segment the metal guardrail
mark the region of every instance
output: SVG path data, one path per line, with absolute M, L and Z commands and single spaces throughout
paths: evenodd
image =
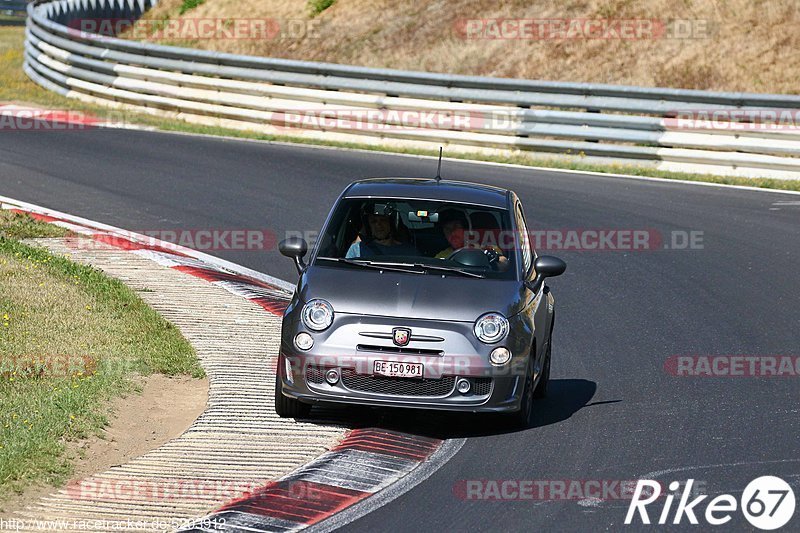
M 789 116 L 800 122 L 800 96 L 720 92 L 539 81 L 436 74 L 238 55 L 147 43 L 80 32 L 80 19 L 136 19 L 158 0 L 47 0 L 28 6 L 24 71 L 36 82 L 63 95 L 175 114 L 184 119 L 282 134 L 420 146 L 446 145 L 463 150 L 482 148 L 563 154 L 684 171 L 800 179 L 800 130 L 794 122 L 781 129 L 746 122 L 747 114 Z M 403 118 L 409 114 L 434 116 L 433 125 L 409 126 Z M 723 123 L 693 120 L 715 111 L 727 117 Z

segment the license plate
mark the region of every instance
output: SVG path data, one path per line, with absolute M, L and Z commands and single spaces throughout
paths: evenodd
M 423 363 L 408 363 L 385 361 L 374 361 L 373 374 L 390 377 L 415 378 L 423 378 Z

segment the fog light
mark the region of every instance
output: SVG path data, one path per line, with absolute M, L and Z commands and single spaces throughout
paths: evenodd
M 490 354 L 490 360 L 492 364 L 498 365 L 502 365 L 507 363 L 511 358 L 511 352 L 507 348 L 503 347 L 498 347 L 493 350 Z
M 302 332 L 298 333 L 294 340 L 295 346 L 299 349 L 305 351 L 309 350 L 313 345 L 314 341 L 310 334 Z
M 462 378 L 460 379 L 459 379 L 456 386 L 458 391 L 462 394 L 465 394 L 469 392 L 471 387 L 470 381 L 466 379 Z
M 335 385 L 338 382 L 339 378 L 339 374 L 338 370 L 334 369 L 331 369 L 326 372 L 325 377 L 326 381 L 331 385 Z
M 284 358 L 285 364 L 285 375 L 287 382 L 291 385 L 295 384 L 294 383 L 293 372 L 292 370 L 291 363 L 288 357 Z

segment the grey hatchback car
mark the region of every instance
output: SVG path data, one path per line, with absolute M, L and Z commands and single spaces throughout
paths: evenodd
M 436 179 L 384 178 L 355 181 L 342 192 L 326 221 L 307 263 L 308 244 L 297 237 L 280 242 L 280 253 L 295 260 L 300 276 L 296 291 L 284 315 L 276 381 L 275 408 L 281 417 L 305 417 L 316 402 L 480 412 L 508 413 L 519 425 L 529 425 L 535 397 L 546 395 L 551 363 L 554 299 L 544 279 L 562 274 L 567 265 L 557 257 L 538 256 L 532 248 L 521 202 L 513 191 L 479 184 Z

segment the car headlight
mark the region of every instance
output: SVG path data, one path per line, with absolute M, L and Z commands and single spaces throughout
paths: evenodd
M 324 300 L 319 299 L 315 299 L 309 301 L 303 308 L 301 316 L 303 324 L 308 328 L 314 331 L 322 331 L 328 328 L 332 323 L 334 314 L 332 306 Z
M 487 313 L 478 318 L 474 326 L 474 333 L 479 340 L 487 344 L 493 344 L 502 340 L 507 336 L 509 328 L 508 320 L 502 315 L 498 313 Z

